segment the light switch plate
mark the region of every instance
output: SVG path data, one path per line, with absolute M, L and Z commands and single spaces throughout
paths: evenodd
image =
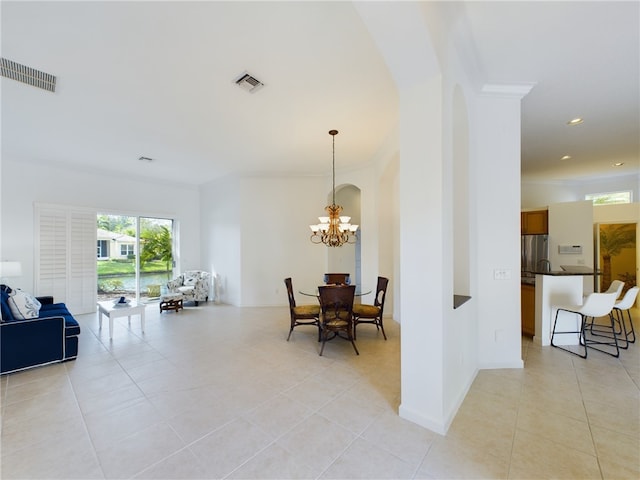
M 511 279 L 511 270 L 509 269 L 495 269 L 494 272 L 494 279 L 497 280 L 506 280 Z

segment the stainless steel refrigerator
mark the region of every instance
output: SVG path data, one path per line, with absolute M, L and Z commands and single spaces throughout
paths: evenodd
M 521 235 L 521 275 L 523 283 L 535 283 L 535 274 L 529 272 L 542 271 L 548 271 L 552 269 L 549 260 L 549 242 L 548 235 L 544 234 L 539 234 L 535 235 Z

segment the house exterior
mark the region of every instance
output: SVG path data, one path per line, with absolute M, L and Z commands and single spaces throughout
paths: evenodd
M 97 260 L 124 260 L 129 259 L 136 255 L 136 239 L 128 235 L 97 228 Z

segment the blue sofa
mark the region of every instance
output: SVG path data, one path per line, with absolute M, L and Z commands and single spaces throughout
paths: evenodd
M 64 303 L 53 303 L 53 297 L 37 297 L 41 304 L 38 318 L 25 320 L 15 319 L 7 302 L 11 288 L 5 285 L 0 285 L 2 320 L 0 324 L 0 373 L 4 374 L 51 363 L 76 359 L 78 350 L 78 337 L 80 333 L 80 327 L 77 321 L 71 314 Z

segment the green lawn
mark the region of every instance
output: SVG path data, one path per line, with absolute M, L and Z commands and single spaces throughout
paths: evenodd
M 135 265 L 134 260 L 124 261 L 105 260 L 97 262 L 97 270 L 98 276 L 108 275 L 129 274 L 135 274 Z M 161 273 L 167 271 L 166 264 L 160 261 L 154 261 L 150 262 L 147 262 L 141 271 L 144 273 Z

